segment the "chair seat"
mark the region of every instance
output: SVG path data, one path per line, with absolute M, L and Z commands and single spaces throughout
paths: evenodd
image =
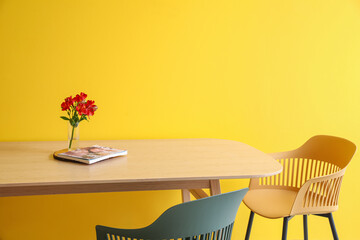
M 261 216 L 269 218 L 280 218 L 290 216 L 290 213 L 297 194 L 297 191 L 286 190 L 282 189 L 254 189 L 248 191 L 243 200 L 246 206 L 252 211 Z

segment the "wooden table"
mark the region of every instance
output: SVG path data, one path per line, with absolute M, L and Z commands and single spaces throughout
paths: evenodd
M 172 139 L 168 140 L 120 140 L 98 141 L 82 141 L 81 146 L 99 145 L 128 150 L 128 156 L 110 159 L 90 165 L 54 160 L 52 153 L 67 146 L 65 142 L 0 142 L 0 197 L 13 196 L 82 193 L 152 190 L 181 189 L 183 194 L 183 201 L 190 201 L 190 192 L 197 198 L 207 197 L 202 188 L 210 188 L 211 195 L 220 193 L 219 179 L 232 179 L 262 177 L 277 174 L 282 171 L 282 166 L 270 156 L 252 147 L 240 142 L 216 139 Z

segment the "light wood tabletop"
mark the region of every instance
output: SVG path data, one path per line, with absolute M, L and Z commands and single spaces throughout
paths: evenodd
M 173 189 L 183 189 L 183 201 L 189 201 L 191 192 L 197 199 L 206 196 L 202 188 L 210 188 L 212 195 L 220 193 L 219 179 L 234 179 L 270 176 L 282 172 L 282 166 L 270 156 L 246 144 L 235 141 L 215 139 L 168 139 L 166 140 L 126 140 L 82 141 L 81 146 L 99 145 L 128 150 L 127 156 L 113 158 L 90 165 L 78 163 L 61 161 L 53 159 L 53 153 L 65 147 L 67 143 L 58 141 L 48 142 L 0 142 L 0 196 L 17 196 L 55 194 L 104 192 Z

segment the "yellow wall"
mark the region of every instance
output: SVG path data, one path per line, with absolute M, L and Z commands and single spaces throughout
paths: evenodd
M 60 104 L 66 96 L 83 91 L 98 103 L 99 109 L 89 123 L 81 123 L 81 139 L 187 138 L 202 137 L 223 138 L 241 141 L 267 152 L 296 148 L 312 135 L 325 134 L 341 136 L 360 144 L 360 2 L 356 0 L 274 0 L 268 1 L 220 0 L 107 0 L 101 1 L 89 0 L 45 1 L 0 0 L 0 130 L 0 141 L 66 140 L 66 123 L 60 119 Z M 180 201 L 180 191 L 146 192 L 14 197 L 0 199 L 0 240 L 37 239 L 95 239 L 94 225 L 99 224 L 122 227 L 139 227 L 149 224 L 164 210 Z M 360 239 L 356 218 L 360 215 L 358 200 L 360 196 L 359 179 L 360 164 L 356 155 L 347 172 L 341 194 L 339 211 L 334 214 L 341 240 Z M 280 239 L 282 221 L 255 217 L 252 239 Z M 310 216 L 309 223 L 310 239 L 331 239 L 331 233 L 326 219 Z M 234 239 L 243 239 L 249 211 L 241 206 L 234 232 Z M 297 217 L 289 223 L 289 239 L 302 239 L 301 217 Z M 248 185 L 246 180 L 222 181 L 223 191 L 229 191 Z

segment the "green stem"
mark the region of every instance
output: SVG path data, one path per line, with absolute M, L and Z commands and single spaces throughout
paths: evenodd
M 69 145 L 69 149 L 71 149 L 73 139 L 74 131 L 75 127 L 73 125 L 72 127 L 72 132 L 70 141 Z

